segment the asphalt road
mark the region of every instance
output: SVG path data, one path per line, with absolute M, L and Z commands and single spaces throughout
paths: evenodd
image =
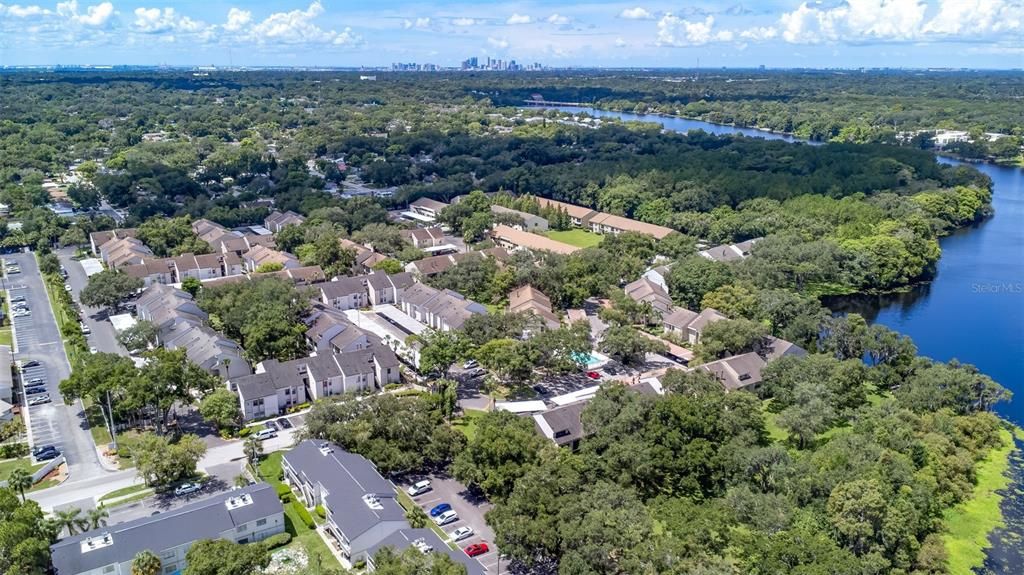
M 82 306 L 85 324 L 90 328 L 91 332 L 87 337 L 90 346 L 95 347 L 100 351 L 128 356 L 127 350 L 118 343 L 113 325 L 107 319 L 107 313 L 105 309 Z M 80 262 L 72 259 L 74 248 L 65 248 L 57 252 L 60 262 L 68 272 L 68 277 L 66 281 L 72 288 L 73 298 L 81 304 L 78 296 L 87 284 L 88 278 Z
M 44 377 L 51 403 L 28 408 L 31 446 L 54 444 L 61 450 L 67 459 L 70 475 L 79 481 L 107 474 L 101 464 L 86 421 L 82 403 L 78 401 L 66 406 L 58 388 L 59 382 L 70 376 L 70 367 L 37 263 L 33 253 L 4 255 L 5 262 L 17 262 L 22 272 L 6 276 L 5 284 L 9 297 L 21 295 L 25 297 L 31 311 L 30 317 L 13 318 L 16 358 L 21 364 L 35 359 L 41 363 L 40 368 L 30 368 L 27 378 Z

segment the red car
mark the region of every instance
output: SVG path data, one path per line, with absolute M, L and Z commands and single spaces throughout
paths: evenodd
M 485 554 L 489 552 L 489 546 L 485 543 L 476 543 L 466 547 L 465 552 L 469 557 L 474 557 Z
M 601 376 L 598 372 L 594 371 L 590 371 L 586 372 L 586 377 L 593 380 L 598 380 L 602 377 Z

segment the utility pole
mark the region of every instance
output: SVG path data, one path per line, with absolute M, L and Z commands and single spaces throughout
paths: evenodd
M 107 408 L 109 416 L 109 430 L 111 437 L 111 441 L 113 445 L 115 452 L 118 447 L 116 437 L 116 433 L 115 426 L 111 404 L 109 388 L 106 392 Z

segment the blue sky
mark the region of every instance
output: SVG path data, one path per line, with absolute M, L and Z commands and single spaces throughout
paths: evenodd
M 0 0 L 0 65 L 100 64 L 380 66 L 399 61 L 453 65 L 472 55 L 554 65 L 716 67 L 765 66 L 774 67 L 947 67 L 1024 68 L 1024 0 L 831 0 L 819 3 L 790 0 L 758 0 L 710 2 L 498 1 L 452 2 L 337 0 L 224 1 L 218 0 L 75 0 L 16 4 Z

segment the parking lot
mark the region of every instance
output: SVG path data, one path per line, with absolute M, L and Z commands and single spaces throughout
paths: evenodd
M 476 558 L 489 573 L 497 574 L 507 572 L 506 560 L 501 560 L 495 544 L 493 530 L 486 524 L 484 516 L 491 507 L 489 502 L 470 493 L 465 486 L 451 478 L 439 476 L 425 477 L 430 480 L 432 489 L 412 498 L 428 515 L 431 509 L 441 503 L 448 503 L 458 515 L 458 520 L 441 527 L 442 530 L 449 534 L 460 527 L 469 526 L 473 529 L 473 535 L 456 543 L 459 549 L 463 550 L 470 545 L 483 542 L 488 545 L 490 551 Z M 410 485 L 424 477 L 417 477 L 407 483 L 398 486 L 401 490 L 407 490 Z
M 66 406 L 58 388 L 60 382 L 71 374 L 62 340 L 36 260 L 32 253 L 4 255 L 5 272 L 4 285 L 9 306 L 20 302 L 28 313 L 15 314 L 13 308 L 11 317 L 16 361 L 19 366 L 26 366 L 20 378 L 22 384 L 37 379 L 43 380 L 44 393 L 32 394 L 26 397 L 48 395 L 51 402 L 26 407 L 29 441 L 33 448 L 48 445 L 55 445 L 66 457 L 70 472 L 81 480 L 104 473 L 88 428 L 81 402 Z M 25 399 L 24 388 L 19 384 L 19 394 Z

